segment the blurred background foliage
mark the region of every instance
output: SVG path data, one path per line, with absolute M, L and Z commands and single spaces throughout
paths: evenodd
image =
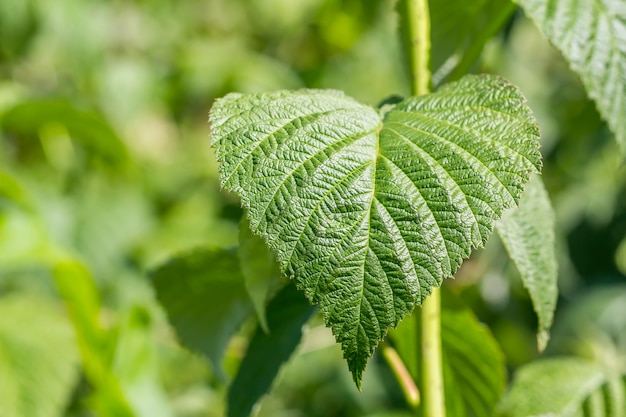
M 407 95 L 408 83 L 403 69 L 392 0 L 111 0 L 1 0 L 0 5 L 0 375 L 0 416 L 112 415 L 161 416 L 215 416 L 224 414 L 226 384 L 237 368 L 254 326 L 247 322 L 228 346 L 225 359 L 226 378 L 203 358 L 180 347 L 154 297 L 146 271 L 180 251 L 198 247 L 231 247 L 238 241 L 239 200 L 219 190 L 216 165 L 208 141 L 207 113 L 214 99 L 232 91 L 248 92 L 307 87 L 340 89 L 373 106 L 391 94 Z M 471 71 L 499 73 L 521 87 L 541 124 L 545 181 L 555 206 L 560 258 L 560 297 L 553 340 L 546 355 L 573 353 L 623 362 L 626 352 L 626 278 L 626 172 L 615 143 L 574 73 L 522 13 L 510 7 L 504 28 L 489 42 Z M 385 364 L 377 357 L 367 369 L 362 395 L 357 392 L 331 334 L 314 317 L 296 357 L 283 370 L 273 392 L 257 410 L 261 416 L 382 416 L 404 408 L 401 394 Z M 535 342 L 536 318 L 515 269 L 495 236 L 486 247 L 466 262 L 454 281 L 447 282 L 491 329 L 504 352 L 510 372 L 539 356 Z

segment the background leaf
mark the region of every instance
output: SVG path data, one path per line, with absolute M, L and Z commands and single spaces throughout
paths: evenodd
M 93 398 L 96 409 L 103 415 L 112 415 L 122 417 L 131 417 L 135 415 L 123 392 L 117 375 L 113 372 L 112 365 L 114 354 L 113 349 L 115 341 L 112 333 L 107 331 L 100 322 L 101 307 L 99 294 L 92 278 L 85 266 L 74 260 L 66 259 L 58 261 L 54 266 L 53 276 L 57 288 L 68 308 L 77 339 L 85 374 L 88 380 L 95 388 Z
M 78 379 L 78 354 L 71 326 L 59 307 L 47 301 L 28 295 L 19 295 L 15 294 L 0 298 L 0 340 L 0 417 L 26 416 L 39 417 L 55 417 L 63 415 L 71 394 Z
M 626 385 L 622 376 L 613 374 L 590 361 L 573 357 L 571 358 L 558 358 L 535 362 L 520 369 L 516 374 L 511 387 L 501 404 L 499 415 L 505 417 L 535 417 L 544 416 L 565 417 L 611 416 L 620 417 L 626 415 L 626 404 L 624 400 Z
M 431 56 L 430 65 L 433 76 L 433 84 L 438 85 L 447 79 L 455 80 L 468 72 L 480 55 L 486 43 L 503 27 L 513 14 L 516 8 L 510 0 L 486 0 L 472 1 L 455 0 L 451 1 L 434 1 L 429 3 L 431 18 Z
M 248 346 L 247 352 L 241 363 L 239 370 L 229 389 L 228 396 L 228 417 L 245 417 L 249 415 L 253 407 L 263 395 L 268 392 L 281 367 L 289 358 L 300 342 L 302 335 L 302 329 L 315 310 L 307 301 L 302 293 L 298 292 L 294 285 L 290 283 L 280 291 L 268 306 L 268 321 L 269 333 L 258 327 Z
M 527 14 L 547 37 L 562 53 L 573 69 L 580 77 L 589 95 L 596 103 L 600 113 L 607 122 L 621 147 L 622 153 L 626 154 L 626 88 L 626 9 L 622 1 L 592 0 L 583 1 L 567 0 L 517 0 L 522 6 Z
M 441 322 L 442 352 L 446 409 L 446 415 L 450 417 L 492 417 L 496 406 L 504 390 L 506 379 L 504 356 L 489 329 L 479 322 L 471 310 L 463 307 L 450 291 L 442 291 L 442 309 Z M 393 343 L 414 379 L 419 380 L 418 361 L 421 346 L 419 320 L 419 315 L 414 314 L 405 319 L 398 327 L 390 332 Z
M 266 317 L 266 306 L 269 301 L 285 282 L 282 278 L 282 275 L 274 254 L 268 248 L 264 241 L 259 237 L 251 233 L 249 226 L 249 221 L 244 217 L 241 221 L 240 226 L 238 255 L 239 257 L 241 270 L 244 280 L 246 289 L 254 307 L 261 326 L 263 330 L 269 333 L 269 329 Z
M 554 340 L 550 343 L 549 352 L 553 354 L 565 354 L 576 355 L 591 359 L 609 369 L 623 369 L 626 373 L 626 285 L 622 284 L 600 286 L 593 292 L 582 292 L 573 297 L 570 305 L 560 311 L 558 324 L 553 331 Z
M 123 316 L 123 321 L 118 328 L 117 337 L 117 344 L 113 368 L 120 381 L 120 385 L 138 416 L 165 417 L 170 417 L 174 416 L 166 395 L 158 377 L 160 371 L 159 367 L 157 346 L 151 343 L 155 325 L 150 312 L 144 305 L 135 305 Z
M 252 310 L 244 285 L 244 279 L 239 268 L 239 260 L 235 250 L 202 249 L 180 255 L 152 271 L 151 275 L 159 302 L 165 308 L 170 322 L 174 327 L 181 342 L 190 349 L 203 353 L 208 357 L 217 372 L 222 372 L 222 358 L 228 342 Z
M 406 99 L 384 115 L 384 122 L 372 108 L 360 104 L 338 92 L 307 90 L 246 95 L 231 94 L 217 101 L 211 112 L 212 142 L 217 148 L 222 186 L 239 194 L 249 213 L 251 228 L 270 244 L 283 268 L 312 302 L 318 303 L 327 325 L 332 328 L 358 386 L 369 357 L 389 327 L 393 327 L 447 277 L 451 276 L 473 248 L 484 244 L 503 209 L 515 205 L 531 172 L 539 170 L 538 129 L 520 92 L 502 79 L 490 76 L 470 77 L 444 87 L 438 93 Z
M 540 177 L 535 175 L 526 187 L 526 191 L 521 200 L 519 208 L 511 210 L 503 216 L 496 226 L 498 232 L 511 258 L 515 262 L 525 286 L 529 293 L 539 320 L 538 341 L 539 350 L 544 350 L 549 338 L 549 330 L 551 326 L 556 305 L 558 292 L 557 283 L 558 277 L 557 268 L 554 213 L 547 193 Z
M 54 136 L 63 135 L 68 135 L 70 139 L 83 148 L 88 157 L 101 160 L 116 167 L 122 166 L 128 162 L 128 153 L 125 145 L 109 124 L 95 114 L 78 108 L 70 103 L 62 100 L 34 100 L 27 102 L 21 103 L 8 110 L 2 115 L 0 128 L 6 132 L 18 138 L 21 147 L 27 148 L 26 144 L 30 142 L 46 144 L 46 139 L 54 140 Z M 50 147 L 46 149 L 44 145 L 44 150 L 49 158 L 55 159 L 56 154 Z M 76 157 L 69 149 L 70 155 L 62 155 L 58 157 L 70 159 Z

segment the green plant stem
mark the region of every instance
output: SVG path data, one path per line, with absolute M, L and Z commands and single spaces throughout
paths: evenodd
M 421 323 L 422 339 L 421 354 L 421 365 L 423 401 L 423 416 L 428 417 L 445 417 L 442 363 L 440 297 L 440 290 L 436 287 L 430 296 L 424 302 L 422 306 Z M 410 57 L 412 92 L 416 95 L 423 95 L 430 92 L 431 76 L 429 66 L 429 57 L 431 45 L 430 38 L 430 21 L 428 0 L 407 0 L 408 29 L 410 36 Z
M 429 68 L 430 40 L 430 21 L 428 4 L 428 0 L 406 0 L 407 9 L 405 12 L 407 16 L 410 45 L 410 61 L 412 92 L 415 95 L 421 95 L 429 93 L 431 77 Z
M 445 409 L 442 362 L 441 329 L 441 297 L 439 288 L 434 288 L 431 294 L 422 304 L 421 321 L 421 338 L 422 342 L 421 349 L 421 366 L 423 401 L 423 415 L 426 417 L 445 417 L 446 414 Z
M 381 342 L 381 352 L 397 380 L 407 403 L 412 409 L 416 410 L 420 403 L 420 392 L 407 368 L 395 349 L 385 342 Z

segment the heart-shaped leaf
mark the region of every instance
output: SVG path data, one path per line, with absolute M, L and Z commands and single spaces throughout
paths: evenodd
M 531 173 L 539 170 L 538 128 L 519 90 L 505 81 L 492 76 L 469 76 L 430 95 L 408 98 L 382 114 L 334 90 L 283 91 L 248 95 L 231 94 L 217 101 L 210 115 L 212 143 L 216 147 L 222 186 L 240 195 L 249 215 L 251 230 L 264 238 L 275 253 L 283 270 L 320 310 L 341 346 L 358 387 L 368 359 L 389 327 L 393 327 L 447 277 L 451 276 L 472 249 L 485 243 L 503 210 L 516 204 Z

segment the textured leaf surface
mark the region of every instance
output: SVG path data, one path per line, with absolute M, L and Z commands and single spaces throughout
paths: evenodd
M 269 391 L 281 367 L 289 358 L 298 345 L 302 337 L 302 328 L 315 310 L 294 286 L 292 283 L 281 290 L 268 305 L 268 318 L 269 334 L 259 327 L 250 341 L 246 355 L 242 361 L 237 374 L 230 387 L 228 395 L 228 417 L 247 417 L 258 400 Z
M 516 203 L 530 174 L 539 170 L 538 128 L 519 90 L 497 77 L 471 75 L 432 94 L 403 100 L 383 116 L 337 91 L 321 90 L 284 91 L 250 95 L 231 94 L 217 101 L 211 112 L 212 142 L 217 148 L 222 186 L 239 194 L 248 211 L 252 230 L 264 238 L 275 252 L 283 269 L 312 302 L 316 303 L 340 344 L 358 386 L 367 361 L 389 327 L 393 327 L 430 293 L 431 288 L 453 274 L 472 248 L 483 244 L 493 229 L 494 220 Z
M 239 260 L 235 250 L 205 249 L 180 255 L 152 272 L 152 278 L 159 302 L 165 308 L 170 322 L 174 327 L 181 342 L 188 347 L 207 356 L 218 373 L 222 373 L 222 357 L 229 340 L 252 310 L 244 285 L 244 280 L 239 267 Z
M 510 256 L 516 265 L 526 288 L 529 292 L 536 313 L 539 319 L 538 340 L 539 349 L 543 350 L 547 343 L 556 305 L 558 292 L 557 283 L 558 278 L 555 242 L 555 222 L 554 213 L 547 193 L 540 177 L 535 175 L 526 187 L 526 191 L 520 202 L 520 207 L 507 212 L 497 224 L 496 228 Z
M 248 219 L 243 218 L 240 225 L 238 255 L 246 289 L 254 307 L 261 326 L 264 331 L 269 332 L 266 315 L 266 308 L 267 304 L 280 288 L 286 280 L 282 279 L 282 275 L 274 254 L 268 248 L 264 241 L 258 236 L 251 233 Z
M 488 328 L 480 323 L 471 310 L 462 307 L 453 295 L 446 291 L 442 291 L 442 304 L 441 325 L 442 351 L 446 413 L 447 417 L 492 417 L 505 385 L 506 376 L 504 356 Z M 414 314 L 402 322 L 397 328 L 390 332 L 394 345 L 415 380 L 419 378 L 417 358 L 421 349 L 419 318 Z
M 40 300 L 24 296 L 13 295 L 0 298 L 0 392 L 0 417 L 26 416 L 37 417 L 53 417 L 62 415 L 78 378 L 78 354 L 72 329 L 66 317 L 61 313 L 61 309 Z
M 499 415 L 503 417 L 579 417 L 608 416 L 621 417 L 626 416 L 626 404 L 624 400 L 626 385 L 622 376 L 610 374 L 601 367 L 590 361 L 573 357 L 546 360 L 532 363 L 520 369 L 516 374 L 510 390 L 502 401 Z
M 589 96 L 595 101 L 600 112 L 617 138 L 623 153 L 626 154 L 626 83 L 626 4 L 619 0 L 517 0 L 523 7 L 526 13 L 555 46 L 561 51 L 572 67 L 580 76 Z

